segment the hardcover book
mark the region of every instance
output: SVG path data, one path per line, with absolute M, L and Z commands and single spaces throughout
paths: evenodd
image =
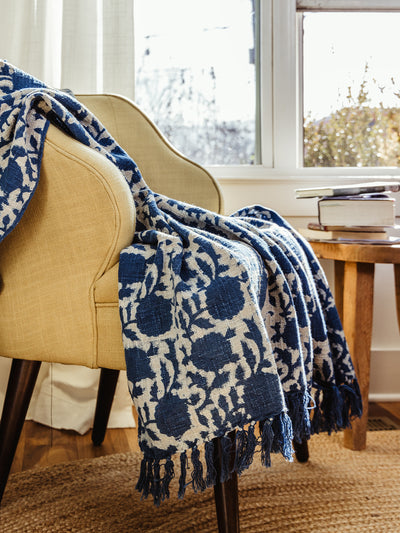
M 323 198 L 318 201 L 318 211 L 319 223 L 323 225 L 330 226 L 391 226 L 395 225 L 395 199 L 384 195 L 364 196 L 358 196 Z
M 390 192 L 400 192 L 400 182 L 386 181 L 381 181 L 379 182 L 373 182 L 347 185 L 343 185 L 324 187 L 308 188 L 296 189 L 296 198 L 330 197 L 343 196 L 351 196 L 369 193 L 379 193 L 387 191 Z
M 387 240 L 389 235 L 384 231 L 380 231 L 376 232 L 372 231 L 351 231 L 351 228 L 340 230 L 334 230 L 314 229 L 308 228 L 299 228 L 298 231 L 302 236 L 309 240 L 357 240 Z

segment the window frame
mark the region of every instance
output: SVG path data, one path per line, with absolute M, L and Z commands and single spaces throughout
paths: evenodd
M 229 183 L 233 180 L 253 180 L 279 183 L 293 188 L 336 183 L 356 182 L 372 180 L 398 178 L 400 174 L 400 168 L 386 167 L 302 167 L 303 146 L 302 77 L 302 11 L 400 11 L 400 0 L 259 0 L 259 81 L 260 89 L 259 102 L 261 145 L 261 163 L 254 165 L 227 166 L 223 165 L 208 165 L 208 170 L 222 183 Z

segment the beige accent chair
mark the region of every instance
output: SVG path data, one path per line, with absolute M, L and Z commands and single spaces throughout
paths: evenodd
M 100 445 L 103 441 L 119 372 L 125 365 L 118 305 L 118 264 L 120 251 L 131 243 L 135 229 L 135 207 L 127 184 L 119 170 L 103 156 L 66 135 L 55 127 L 50 125 L 45 143 L 39 185 L 20 223 L 0 245 L 0 355 L 13 359 L 0 427 L 0 502 L 2 497 L 40 366 L 42 361 L 79 365 L 102 369 L 92 438 L 95 445 Z M 135 160 L 149 186 L 154 190 L 175 198 L 218 212 L 223 210 L 221 191 L 212 176 L 202 167 L 190 161 L 175 150 L 137 106 L 127 99 L 114 95 L 85 95 L 78 97 L 99 119 L 119 143 Z M 238 531 L 237 477 L 215 487 L 219 531 Z M 216 439 L 215 463 L 218 470 L 220 463 L 220 442 Z

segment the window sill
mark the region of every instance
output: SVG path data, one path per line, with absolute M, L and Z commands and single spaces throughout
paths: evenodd
M 380 180 L 393 181 L 400 180 L 400 169 L 365 169 L 332 168 L 322 169 L 318 168 L 281 171 L 260 166 L 210 166 L 206 169 L 215 177 L 222 189 L 225 200 L 226 213 L 230 213 L 248 205 L 261 204 L 275 210 L 285 217 L 298 216 L 315 217 L 317 212 L 317 199 L 296 199 L 295 189 L 300 188 L 341 184 L 357 183 Z M 400 216 L 400 193 L 395 193 L 397 211 L 396 215 Z
M 326 181 L 330 185 L 333 177 L 336 183 L 344 183 L 349 181 L 350 179 L 355 182 L 368 181 L 379 179 L 392 180 L 396 180 L 400 179 L 400 168 L 388 167 L 366 167 L 362 168 L 346 167 L 336 167 L 288 168 L 276 169 L 260 165 L 236 165 L 232 166 L 222 165 L 210 165 L 205 167 L 214 177 L 220 180 L 241 179 L 269 180 L 272 179 L 285 179 L 293 181 L 310 181 L 312 185 L 321 184 Z

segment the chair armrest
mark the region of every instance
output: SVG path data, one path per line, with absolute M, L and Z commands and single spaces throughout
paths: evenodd
M 0 355 L 95 366 L 96 358 L 96 312 L 93 292 L 96 281 L 118 262 L 120 251 L 132 242 L 135 226 L 134 203 L 128 185 L 119 170 L 101 154 L 79 143 L 51 125 L 46 138 L 38 187 L 21 221 L 0 246 L 0 272 L 3 282 L 0 298 Z

